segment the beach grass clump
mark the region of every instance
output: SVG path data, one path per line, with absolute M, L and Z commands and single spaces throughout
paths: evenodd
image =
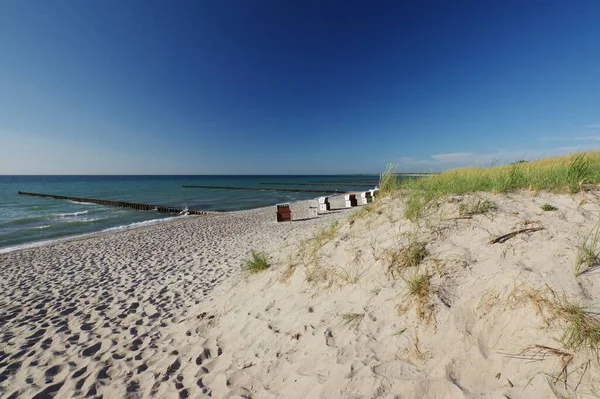
M 600 321 L 595 313 L 591 312 L 580 304 L 575 304 L 567 302 L 558 307 L 556 311 L 563 320 L 566 325 L 560 340 L 566 348 L 576 351 L 583 348 L 588 348 L 597 351 L 600 347 Z
M 397 192 L 401 185 L 400 179 L 395 172 L 396 165 L 392 164 L 388 164 L 386 170 L 380 175 L 379 190 L 379 194 L 382 196 L 390 194 Z
M 270 266 L 270 264 L 266 255 L 266 254 L 253 251 L 251 253 L 251 258 L 247 260 L 244 265 L 244 269 L 251 274 L 258 273 L 268 269 Z
M 549 211 L 557 211 L 558 209 L 558 208 L 552 205 L 546 203 L 540 206 L 540 208 L 544 211 L 548 212 Z
M 342 314 L 342 319 L 341 323 L 348 328 L 358 328 L 358 327 L 363 320 L 366 314 L 362 313 L 344 313 L 346 314 Z
M 594 351 L 600 350 L 600 321 L 598 313 L 590 310 L 580 303 L 575 303 L 568 300 L 565 295 L 559 295 L 553 290 L 546 285 L 546 290 L 525 290 L 520 292 L 515 298 L 528 300 L 536 309 L 538 314 L 543 316 L 545 321 L 549 326 L 551 321 L 556 321 L 560 322 L 563 331 L 558 341 L 562 343 L 564 347 L 573 351 L 577 351 L 581 349 L 591 349 Z
M 318 232 L 314 235 L 312 240 L 315 244 L 317 248 L 321 248 L 325 244 L 333 239 L 339 228 L 338 222 L 336 221 L 326 228 Z
M 405 218 L 417 224 L 425 215 L 430 206 L 431 202 L 435 197 L 435 193 L 428 191 L 423 191 L 417 189 L 410 192 L 405 202 L 404 214 Z
M 462 216 L 472 216 L 481 214 L 485 214 L 491 211 L 494 207 L 493 202 L 487 199 L 477 198 L 467 198 L 462 201 L 459 206 L 459 214 Z
M 427 297 L 429 294 L 430 278 L 432 277 L 428 274 L 419 274 L 417 273 L 409 277 L 406 281 L 408 289 L 409 294 L 414 297 L 421 299 Z
M 582 240 L 576 248 L 576 256 L 574 268 L 574 272 L 575 276 L 579 276 L 583 274 L 600 265 L 600 249 L 599 245 L 600 235 L 600 220 L 590 232 L 585 235 Z
M 425 259 L 429 254 L 426 248 L 426 244 L 415 239 L 411 239 L 409 243 L 400 249 L 391 248 L 385 251 L 382 256 L 387 266 L 387 270 L 394 279 L 396 275 L 400 275 L 403 271 L 413 267 L 418 267 Z
M 404 280 L 407 283 L 408 295 L 416 305 L 416 311 L 418 319 L 428 321 L 432 320 L 434 316 L 434 306 L 431 300 L 432 289 L 431 284 L 431 275 L 427 273 L 420 274 L 416 273 Z
M 592 176 L 592 166 L 590 157 L 586 157 L 585 154 L 576 154 L 570 161 L 567 171 L 567 182 L 570 193 L 575 193 L 581 190 L 583 184 L 588 183 Z
M 288 282 L 294 273 L 296 268 L 296 264 L 289 262 L 285 270 L 280 277 L 279 280 L 282 284 Z
M 360 219 L 364 218 L 373 212 L 376 208 L 376 203 L 372 202 L 363 206 L 359 209 L 351 214 L 348 219 L 351 224 Z

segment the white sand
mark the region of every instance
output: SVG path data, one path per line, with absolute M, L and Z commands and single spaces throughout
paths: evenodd
M 271 210 L 257 210 L 216 217 L 187 219 L 166 225 L 1 255 L 0 307 L 10 320 L 3 320 L 0 373 L 8 378 L 0 383 L 0 394 L 7 397 L 15 391 L 25 398 L 46 390 L 60 397 L 83 396 L 91 390 L 108 397 L 369 398 L 521 398 L 588 397 L 599 392 L 600 365 L 588 349 L 570 350 L 560 340 L 566 324 L 545 306 L 542 298 L 554 301 L 550 289 L 574 303 L 597 305 L 600 274 L 596 270 L 574 277 L 575 247 L 599 219 L 599 194 L 592 192 L 575 196 L 525 193 L 489 197 L 497 209 L 488 214 L 457 220 L 460 197 L 447 199 L 420 221 L 420 227 L 402 218 L 402 200 L 383 199 L 367 216 L 349 223 L 344 212 L 290 224 L 274 224 Z M 404 246 L 412 236 L 426 243 L 429 254 L 421 265 L 391 276 L 388 272 L 387 254 Z M 267 271 L 240 280 L 239 267 L 252 248 L 269 252 L 273 266 Z M 432 275 L 429 295 L 420 304 L 408 293 L 406 280 L 417 273 Z M 320 247 L 302 240 L 335 220 L 341 219 L 338 231 Z M 491 238 L 522 228 L 539 226 L 545 229 L 517 235 L 503 243 L 489 244 Z M 344 325 L 343 314 L 360 314 L 357 325 Z M 538 207 L 545 202 L 560 208 L 556 212 L 544 212 Z M 293 272 L 287 281 L 281 281 L 291 263 Z
M 345 211 L 333 212 L 315 219 L 276 224 L 274 207 L 212 216 L 192 216 L 166 223 L 41 247 L 0 254 L 0 397 L 76 397 L 102 395 L 106 398 L 135 397 L 162 397 L 197 396 L 200 389 L 191 375 L 202 373 L 194 359 L 206 351 L 193 327 L 197 314 L 193 309 L 205 301 L 212 288 L 227 278 L 231 281 L 239 279 L 242 264 L 252 250 L 272 251 L 288 242 L 308 236 L 318 229 L 343 216 Z M 306 218 L 308 211 L 308 202 L 292 204 L 293 218 Z M 187 362 L 193 354 L 192 364 Z
M 497 207 L 497 211 L 468 219 L 441 220 L 457 217 L 458 204 L 446 203 L 423 219 L 420 229 L 403 219 L 401 201 L 384 201 L 371 216 L 342 226 L 336 237 L 318 252 L 319 269 L 328 275 L 316 283 L 307 283 L 307 275 L 314 274 L 314 259 L 309 256 L 293 258 L 297 266 L 288 284 L 279 282 L 288 265 L 287 253 L 280 254 L 276 269 L 238 284 L 232 289 L 219 289 L 215 294 L 217 300 L 202 308 L 215 319 L 201 320 L 197 329 L 204 346 L 210 347 L 210 358 L 203 360 L 202 384 L 216 397 L 301 398 L 542 398 L 587 396 L 599 392 L 600 366 L 594 356 L 585 350 L 571 351 L 557 341 L 564 331 L 561 323 L 544 312 L 546 320 L 525 296 L 534 289 L 545 289 L 546 284 L 575 303 L 597 305 L 600 273 L 593 271 L 577 278 L 573 276 L 574 248 L 598 220 L 600 208 L 597 195 L 559 196 L 543 194 L 535 197 L 526 193 L 490 197 Z M 433 319 L 419 320 L 405 280 L 387 275 L 383 257 L 387 249 L 403 247 L 410 234 L 418 233 L 420 239 L 426 241 L 430 255 L 419 268 L 432 274 L 430 302 Z M 544 226 L 544 230 L 516 236 L 505 242 L 491 245 L 488 240 L 526 226 Z M 365 316 L 357 327 L 344 326 L 342 314 L 360 313 Z M 559 208 L 557 212 L 543 212 L 538 206 L 547 202 Z M 540 347 L 547 346 L 573 355 L 572 360 Z M 561 372 L 567 360 L 567 390 Z M 402 277 L 409 278 L 417 269 L 411 268 Z M 217 346 L 222 354 L 214 356 Z M 292 248 L 289 253 L 301 252 Z

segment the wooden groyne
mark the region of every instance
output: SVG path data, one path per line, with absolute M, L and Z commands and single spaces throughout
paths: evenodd
M 147 211 L 153 210 L 162 213 L 167 213 L 180 214 L 185 213 L 193 215 L 204 215 L 217 213 L 207 211 L 182 209 L 157 205 L 108 200 L 57 195 L 39 193 L 35 193 L 18 191 L 19 195 L 33 196 L 38 197 L 57 199 L 68 200 L 79 202 L 91 203 L 103 205 L 128 208 Z
M 305 186 L 336 186 L 338 185 L 342 186 L 365 187 L 372 187 L 377 184 L 363 184 L 359 183 L 355 184 L 335 183 L 301 183 L 279 182 L 281 183 L 273 182 L 262 182 L 258 184 L 265 185 L 282 185 Z
M 255 188 L 237 187 L 215 186 L 191 185 L 184 185 L 181 187 L 188 188 L 195 188 L 212 189 L 235 190 L 265 191 L 278 192 L 295 192 L 318 193 L 336 193 L 340 194 L 347 193 L 347 191 L 329 190 L 319 190 L 297 189 L 273 188 Z

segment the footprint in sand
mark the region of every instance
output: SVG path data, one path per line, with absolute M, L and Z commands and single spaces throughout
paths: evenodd
M 83 350 L 82 355 L 85 357 L 89 357 L 94 355 L 101 347 L 101 343 L 97 343 Z

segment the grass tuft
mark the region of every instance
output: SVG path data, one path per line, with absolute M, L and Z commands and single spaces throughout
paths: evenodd
M 434 318 L 434 306 L 431 300 L 432 289 L 430 281 L 431 281 L 431 274 L 420 274 L 416 273 L 405 280 L 407 285 L 409 297 L 416 303 L 416 312 L 419 320 L 432 321 Z
M 429 294 L 430 280 L 431 276 L 427 274 L 415 274 L 406 280 L 407 285 L 409 294 L 414 297 L 419 298 L 426 298 Z
M 540 208 L 544 211 L 557 211 L 558 209 L 558 208 L 549 204 L 546 203 L 540 206 Z
M 585 154 L 581 153 L 575 155 L 572 159 L 568 167 L 567 173 L 567 177 L 566 177 L 569 190 L 570 193 L 576 193 L 580 191 L 584 183 L 588 182 L 590 180 L 592 168 L 591 167 L 591 162 L 589 158 L 586 158 Z
M 389 249 L 384 252 L 383 257 L 384 260 L 387 265 L 387 269 L 394 279 L 397 274 L 399 275 L 403 271 L 411 267 L 417 267 L 422 263 L 429 254 L 426 248 L 426 244 L 418 241 L 416 239 L 412 239 L 407 245 L 398 250 L 393 249 Z
M 328 242 L 332 240 L 337 232 L 339 227 L 338 222 L 334 222 L 328 227 L 318 232 L 313 236 L 313 240 L 318 249 L 320 248 Z
M 361 323 L 365 316 L 365 314 L 363 313 L 346 313 L 342 315 L 342 324 L 349 328 L 358 328 L 359 324 Z
M 486 199 L 478 198 L 468 198 L 470 199 L 465 199 L 460 203 L 459 208 L 459 215 L 464 216 L 470 216 L 489 213 L 494 207 L 494 203 Z
M 356 221 L 365 217 L 372 213 L 376 208 L 376 203 L 375 205 L 374 201 L 363 206 L 359 209 L 351 214 L 348 219 L 351 224 L 352 224 Z
M 385 171 L 380 175 L 379 190 L 379 194 L 383 196 L 384 195 L 391 194 L 395 192 L 400 188 L 401 184 L 399 177 L 394 173 L 397 165 L 389 163 Z
M 248 272 L 252 274 L 258 273 L 267 269 L 270 267 L 267 256 L 263 253 L 260 253 L 253 251 L 251 253 L 251 258 L 246 261 L 244 265 L 244 269 Z
M 568 348 L 575 351 L 585 347 L 597 351 L 600 347 L 600 321 L 595 313 L 591 312 L 579 304 L 575 304 L 566 302 L 557 309 L 558 313 L 566 323 L 565 329 L 560 339 L 561 342 Z
M 560 296 L 546 285 L 547 291 L 550 295 L 544 294 L 543 290 L 530 290 L 522 291 L 516 298 L 523 298 L 529 300 L 536 309 L 538 314 L 543 317 L 548 326 L 552 320 L 558 320 L 562 322 L 563 332 L 559 340 L 566 348 L 575 351 L 582 349 L 590 349 L 596 352 L 600 349 L 600 321 L 596 312 L 592 312 L 580 303 L 569 302 L 565 296 Z M 547 316 L 548 312 L 551 317 Z
M 589 271 L 599 265 L 599 261 L 600 251 L 599 247 L 600 233 L 600 220 L 595 226 L 583 239 L 576 249 L 576 258 L 574 268 L 574 272 L 575 276 L 579 276 L 584 273 Z
M 406 200 L 404 212 L 404 216 L 409 220 L 416 223 L 423 217 L 428 209 L 431 202 L 435 197 L 435 193 L 418 190 L 411 191 Z
M 392 335 L 396 336 L 400 336 L 404 334 L 407 330 L 407 328 L 403 328 L 397 331 Z
M 286 268 L 283 274 L 280 276 L 279 280 L 282 284 L 288 282 L 294 273 L 296 266 L 295 264 L 290 262 Z

